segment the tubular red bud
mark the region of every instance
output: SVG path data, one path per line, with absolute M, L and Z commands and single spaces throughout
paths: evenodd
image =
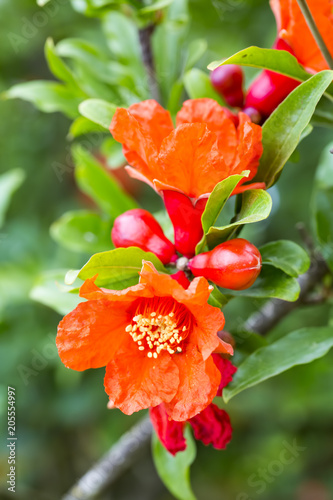
M 254 108 L 267 118 L 275 109 L 300 83 L 297 81 L 286 76 L 265 69 L 254 81 L 248 91 L 245 100 L 245 107 L 250 107 Z M 279 50 L 284 50 L 292 53 L 292 51 L 288 44 L 283 39 L 278 39 L 272 48 Z
M 164 265 L 177 258 L 174 245 L 165 236 L 161 227 L 154 217 L 148 211 L 141 209 L 133 209 L 124 213 L 116 218 L 114 224 L 111 234 L 112 240 L 115 246 L 126 248 L 132 246 L 138 247 L 145 251 L 154 253 Z
M 188 266 L 194 276 L 202 276 L 223 288 L 235 290 L 242 290 L 250 287 L 256 281 L 261 269 L 261 256 L 259 250 L 253 245 L 245 239 L 238 238 L 233 240 L 228 241 L 219 245 L 211 251 L 197 255 L 189 262 Z
M 242 107 L 244 102 L 243 83 L 243 72 L 241 68 L 236 65 L 223 65 L 225 66 L 220 66 L 212 71 L 211 75 L 211 82 L 216 91 L 222 95 L 229 106 L 234 107 Z
M 190 283 L 184 271 L 179 271 L 176 273 L 171 275 L 171 278 L 175 280 L 180 284 L 182 285 L 184 289 L 187 289 L 189 287 Z

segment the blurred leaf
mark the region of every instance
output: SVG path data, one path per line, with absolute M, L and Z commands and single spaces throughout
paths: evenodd
M 204 249 L 206 242 L 206 234 L 216 221 L 223 208 L 240 180 L 248 176 L 248 170 L 239 175 L 232 175 L 218 183 L 214 188 L 208 199 L 206 206 L 201 218 L 204 235 L 201 240 L 197 245 L 196 250 L 196 254 L 200 253 Z
M 107 40 L 108 46 L 114 57 L 118 61 L 130 66 L 130 65 L 134 65 L 134 67 L 143 69 L 141 58 L 140 46 L 138 34 L 138 31 L 133 21 L 120 12 L 113 11 L 106 14 L 103 19 L 103 29 Z
M 196 455 L 196 447 L 195 442 L 188 427 L 187 427 L 185 432 L 187 447 L 183 452 L 179 452 L 174 456 L 166 450 L 159 440 L 155 432 L 153 432 L 152 441 L 152 451 L 154 463 L 158 474 L 165 485 L 172 494 L 179 500 L 196 500 L 190 484 L 190 465 L 194 462 Z
M 113 116 L 117 108 L 116 104 L 109 103 L 100 99 L 89 99 L 82 102 L 79 106 L 79 111 L 81 115 L 93 122 L 105 128 L 105 129 L 109 129 L 111 122 Z
M 78 296 L 79 295 L 69 293 L 72 289 L 68 287 L 67 292 L 63 284 L 66 271 L 62 270 L 51 270 L 53 271 L 48 271 L 39 276 L 29 295 L 31 299 L 36 301 L 51 308 L 60 314 L 63 315 L 67 314 L 73 310 L 83 299 Z
M 152 3 L 152 4 L 142 8 L 141 10 L 140 8 L 139 14 L 144 14 L 151 13 L 169 6 L 171 4 L 176 0 L 157 0 Z
M 107 166 L 111 169 L 117 169 L 123 166 L 127 163 L 122 151 L 122 145 L 116 141 L 112 137 L 108 137 L 108 138 L 104 140 L 101 146 L 101 153 L 106 156 Z
M 310 362 L 325 355 L 333 345 L 333 332 L 331 327 L 309 327 L 298 330 L 286 335 L 282 338 L 270 345 L 260 348 L 248 357 L 239 367 L 231 383 L 223 391 L 224 400 L 227 402 L 237 394 L 248 388 L 258 384 L 291 368 L 296 365 L 305 364 Z
M 125 211 L 137 207 L 135 201 L 126 193 L 123 190 L 118 183 L 94 157 L 80 146 L 73 146 L 72 151 L 75 167 L 75 178 L 80 189 L 94 200 L 97 205 L 107 214 L 113 219 Z
M 50 0 L 37 0 L 37 5 L 41 7 L 42 7 L 47 4 Z
M 185 88 L 188 94 L 191 99 L 204 98 L 209 98 L 213 99 L 219 103 L 220 105 L 225 106 L 225 103 L 221 95 L 216 92 L 211 84 L 209 76 L 205 73 L 197 68 L 193 68 L 187 72 L 184 76 L 184 82 Z
M 5 219 L 5 214 L 9 206 L 11 198 L 15 191 L 20 187 L 23 182 L 25 178 L 25 172 L 21 169 L 13 169 L 0 175 L 0 228 L 3 224 Z
M 61 80 L 65 83 L 75 91 L 81 93 L 76 80 L 74 76 L 69 68 L 56 53 L 53 41 L 51 38 L 48 38 L 45 44 L 45 56 L 50 70 L 57 78 Z
M 185 62 L 185 72 L 189 71 L 197 62 L 200 59 L 207 49 L 208 44 L 206 40 L 204 39 L 198 39 L 194 40 L 189 44 L 188 49 L 187 56 Z
M 292 92 L 288 96 L 276 109 L 267 120 L 263 126 L 262 130 L 263 136 L 263 152 L 257 174 L 254 180 L 256 182 L 265 182 L 267 187 L 273 185 L 277 180 L 285 164 L 299 143 L 301 135 L 304 130 L 309 123 L 319 100 L 331 82 L 333 75 L 333 71 L 322 71 L 312 77 L 307 81 L 299 86 Z
M 107 220 L 103 220 L 99 214 L 84 210 L 73 211 L 67 212 L 51 225 L 50 229 L 51 235 L 55 241 L 64 247 L 75 252 L 86 252 L 91 254 L 113 248 L 110 234 L 112 226 L 112 222 Z
M 105 252 L 94 254 L 78 273 L 72 272 L 66 278 L 66 283 L 70 283 L 76 277 L 85 280 L 98 275 L 95 281 L 96 285 L 119 290 L 132 286 L 138 283 L 143 260 L 151 262 L 159 272 L 166 273 L 164 266 L 154 254 L 147 252 L 135 247 L 128 248 L 119 248 Z
M 262 298 L 276 298 L 292 302 L 297 300 L 299 296 L 300 288 L 296 279 L 287 275 L 281 270 L 269 265 L 263 264 L 260 275 L 252 286 L 246 290 L 236 291 L 224 290 L 223 291 L 228 297 L 236 296 L 240 296 Z
M 242 195 L 242 205 L 236 221 L 221 227 L 211 227 L 207 233 L 207 239 L 209 247 L 213 247 L 223 242 L 227 239 L 234 237 L 236 231 L 241 225 L 260 221 L 266 219 L 270 214 L 272 206 L 272 200 L 270 196 L 266 191 L 260 189 L 246 190 Z
M 208 302 L 211 306 L 217 307 L 221 309 L 228 303 L 230 299 L 228 297 L 221 293 L 221 292 L 217 287 L 216 285 L 213 285 L 213 289 L 209 297 Z
M 80 136 L 85 134 L 94 133 L 105 133 L 105 127 L 103 127 L 82 116 L 80 116 L 73 121 L 70 127 L 69 132 L 69 138 L 72 139 Z
M 259 249 L 261 254 L 263 263 L 268 264 L 280 269 L 290 276 L 297 277 L 307 271 L 310 266 L 310 258 L 305 250 L 294 242 L 285 240 L 279 240 L 281 241 L 271 242 L 263 246 Z
M 71 118 L 75 118 L 79 116 L 78 107 L 82 99 L 78 98 L 77 95 L 62 84 L 49 81 L 32 81 L 15 85 L 3 93 L 2 97 L 6 99 L 20 98 L 34 104 L 36 108 L 44 112 L 62 112 L 67 116 Z

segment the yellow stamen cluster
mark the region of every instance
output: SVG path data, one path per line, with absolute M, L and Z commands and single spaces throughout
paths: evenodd
M 156 359 L 162 350 L 166 350 L 171 354 L 183 352 L 179 345 L 187 334 L 186 330 L 188 327 L 184 325 L 179 328 L 174 312 L 166 314 L 159 314 L 159 312 L 153 311 L 149 313 L 145 310 L 145 314 L 136 314 L 133 318 L 132 323 L 127 326 L 126 330 L 137 344 L 140 351 L 148 350 L 147 357 Z

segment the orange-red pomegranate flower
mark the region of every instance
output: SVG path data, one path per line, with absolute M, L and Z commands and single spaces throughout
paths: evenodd
M 293 51 L 299 62 L 307 69 L 313 72 L 317 72 L 326 69 L 330 69 L 313 36 L 298 5 L 297 0 L 269 0 L 276 19 L 278 31 L 278 36 L 287 42 Z M 333 0 L 307 0 L 307 3 L 319 31 L 331 55 L 333 56 Z
M 205 278 L 194 279 L 187 290 L 170 276 L 159 274 L 150 262 L 144 262 L 140 275 L 139 284 L 118 292 L 96 287 L 93 279 L 88 279 L 80 288 L 80 296 L 89 300 L 81 303 L 60 322 L 56 341 L 60 357 L 67 367 L 77 370 L 106 366 L 105 389 L 113 405 L 127 414 L 164 403 L 170 417 L 177 421 L 183 421 L 196 415 L 210 404 L 219 387 L 221 375 L 213 360 L 212 352 L 234 353 L 231 345 L 219 339 L 217 332 L 223 328 L 224 317 L 221 311 L 207 303 L 211 289 Z
M 156 189 L 163 196 L 166 207 L 175 229 L 175 244 L 178 251 L 188 256 L 193 256 L 195 246 L 202 236 L 201 217 L 209 195 L 218 182 L 233 174 L 238 174 L 245 170 L 251 171 L 249 177 L 241 181 L 234 191 L 235 194 L 251 188 L 264 187 L 264 183 L 242 185 L 255 176 L 262 152 L 261 127 L 253 123 L 245 113 L 239 113 L 238 119 L 212 99 L 205 98 L 185 101 L 177 116 L 175 129 L 169 114 L 154 99 L 131 105 L 128 109 L 118 108 L 112 120 L 110 130 L 114 138 L 123 145 L 123 152 L 131 167 L 127 167 L 130 175 L 146 182 Z

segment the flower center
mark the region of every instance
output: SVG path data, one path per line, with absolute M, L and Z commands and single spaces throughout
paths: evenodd
M 125 328 L 137 345 L 140 351 L 146 351 L 149 358 L 157 358 L 161 351 L 165 350 L 172 354 L 182 352 L 182 345 L 191 328 L 192 318 L 187 308 L 183 305 L 168 297 L 155 297 L 151 299 L 142 299 L 137 306 L 131 323 Z

